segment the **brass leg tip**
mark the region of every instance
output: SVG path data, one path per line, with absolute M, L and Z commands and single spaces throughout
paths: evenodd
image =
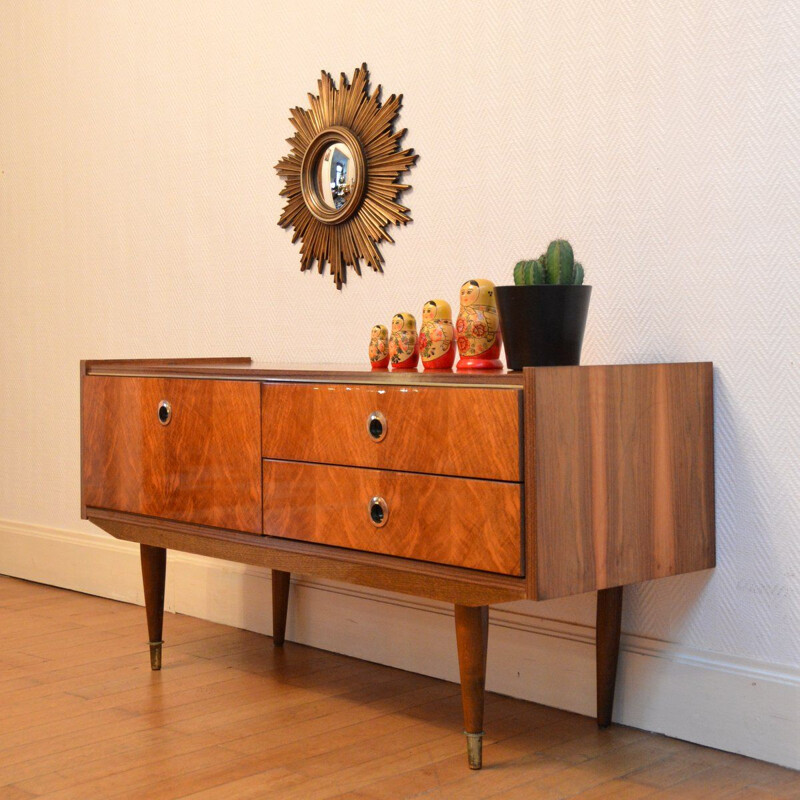
M 469 769 L 478 770 L 482 768 L 482 741 L 484 734 L 483 732 L 477 733 L 471 733 L 465 732 L 467 743 L 467 750 Z
M 161 670 L 162 656 L 162 649 L 163 641 L 157 642 L 149 642 L 150 654 L 151 670 L 156 671 Z

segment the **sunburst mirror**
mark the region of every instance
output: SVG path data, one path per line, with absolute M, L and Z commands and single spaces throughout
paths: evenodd
M 351 83 L 342 72 L 338 87 L 324 70 L 318 83 L 319 95 L 309 94 L 309 109 L 292 108 L 290 121 L 296 132 L 288 140 L 291 152 L 274 167 L 286 184 L 279 194 L 288 198 L 278 223 L 281 227 L 294 229 L 292 241 L 301 240 L 301 271 L 311 269 L 315 262 L 321 274 L 327 262 L 338 289 L 346 279 L 346 268 L 351 265 L 360 276 L 362 261 L 376 271 L 382 271 L 383 259 L 377 245 L 382 241 L 394 242 L 385 229 L 390 224 L 403 225 L 410 221 L 409 209 L 396 202 L 399 193 L 411 187 L 397 182 L 399 176 L 413 165 L 417 157 L 411 149 L 401 149 L 400 142 L 407 130 L 394 131 L 394 124 L 401 106 L 402 96 L 391 95 L 384 103 L 380 101 L 380 85 L 370 94 L 366 64 L 356 68 Z

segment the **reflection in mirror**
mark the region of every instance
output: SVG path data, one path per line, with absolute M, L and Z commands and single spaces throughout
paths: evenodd
M 351 196 L 356 182 L 356 168 L 351 151 L 343 142 L 335 142 L 322 152 L 320 157 L 316 177 L 317 192 L 321 202 L 329 208 L 336 210 L 340 209 L 347 203 Z

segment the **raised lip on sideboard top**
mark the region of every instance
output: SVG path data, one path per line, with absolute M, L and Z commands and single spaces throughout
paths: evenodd
M 82 374 L 102 376 L 182 378 L 217 378 L 280 382 L 363 384 L 397 386 L 427 386 L 467 385 L 478 387 L 507 388 L 522 389 L 523 374 L 499 370 L 484 373 L 426 372 L 419 370 L 395 371 L 372 371 L 368 365 L 302 364 L 257 363 L 248 358 L 219 358 L 215 359 L 165 359 L 87 360 L 81 362 Z

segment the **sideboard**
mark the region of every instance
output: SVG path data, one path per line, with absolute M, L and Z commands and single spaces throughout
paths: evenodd
M 611 724 L 624 586 L 715 566 L 712 364 L 694 363 L 532 368 L 517 372 L 466 373 L 372 372 L 367 369 L 254 364 L 248 359 L 81 361 L 81 515 L 115 537 L 140 544 L 152 670 L 161 669 L 166 551 L 172 549 L 268 567 L 272 569 L 273 643 L 284 643 L 291 573 L 307 574 L 453 603 L 469 767 L 481 768 L 489 605 L 517 600 L 540 600 L 596 591 L 597 724 Z

